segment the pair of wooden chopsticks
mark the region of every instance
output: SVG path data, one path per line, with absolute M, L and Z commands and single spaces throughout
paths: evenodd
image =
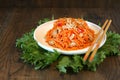
M 100 44 L 104 37 L 112 21 L 113 20 L 106 20 L 99 32 L 98 32 L 96 37 L 89 48 L 84 57 L 83 60 L 86 61 L 89 56 L 89 55 L 93 48 L 95 44 L 96 44 L 96 45 L 92 53 L 91 54 L 90 59 L 89 57 L 89 62 L 93 62 L 91 61 L 93 60 L 96 53 L 100 45 Z M 102 31 L 103 31 L 103 32 L 102 33 Z

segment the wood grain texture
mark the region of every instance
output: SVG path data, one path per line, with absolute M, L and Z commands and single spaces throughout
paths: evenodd
M 60 8 L 67 8 L 65 7 L 70 8 L 111 8 L 120 7 L 120 0 L 0 0 L 0 7 L 34 7 L 49 8 L 57 8 L 55 7 Z
M 97 24 L 100 22 L 103 23 L 107 18 L 110 19 L 110 17 L 113 21 L 111 25 L 110 30 L 120 33 L 120 9 L 118 8 L 107 9 L 93 8 L 0 8 L 0 80 L 120 80 L 120 57 L 115 56 L 113 57 L 109 57 L 104 60 L 104 62 L 99 65 L 96 72 L 87 71 L 87 70 L 82 71 L 77 74 L 63 74 L 59 73 L 53 65 L 46 69 L 42 70 L 37 70 L 39 71 L 34 70 L 32 66 L 24 63 L 22 62 L 24 61 L 20 60 L 20 56 L 21 52 L 15 47 L 15 43 L 16 39 L 21 37 L 24 33 L 31 31 L 32 28 L 36 28 L 37 24 L 37 23 L 40 19 L 47 18 L 51 18 L 54 13 L 55 18 L 66 17 L 76 17 L 74 18 L 82 17 Z

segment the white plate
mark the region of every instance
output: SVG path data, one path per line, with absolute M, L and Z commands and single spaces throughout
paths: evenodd
M 85 49 L 75 50 L 69 51 L 58 49 L 60 48 L 56 48 L 51 46 L 47 43 L 46 44 L 45 37 L 46 33 L 51 29 L 53 28 L 53 24 L 55 20 L 51 21 L 50 21 L 43 24 L 37 27 L 34 32 L 34 38 L 37 42 L 39 46 L 49 51 L 53 52 L 54 50 L 54 49 L 63 54 L 71 55 L 78 54 L 83 54 L 87 51 L 89 47 L 83 48 Z M 86 21 L 89 27 L 95 31 L 96 34 L 101 28 L 97 25 L 91 22 L 87 21 Z M 101 43 L 100 47 L 102 47 L 104 44 L 106 40 L 106 35 L 105 35 Z

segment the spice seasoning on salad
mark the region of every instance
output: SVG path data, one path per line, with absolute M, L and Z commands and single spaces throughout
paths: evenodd
M 54 22 L 53 27 L 53 28 L 47 32 L 46 37 L 46 42 L 50 45 L 54 47 L 59 48 L 63 50 L 75 50 L 82 49 L 91 45 L 91 44 L 94 40 L 95 36 L 95 34 L 94 30 L 90 29 L 85 20 L 81 19 L 69 18 L 61 18 L 59 19 L 58 19 Z

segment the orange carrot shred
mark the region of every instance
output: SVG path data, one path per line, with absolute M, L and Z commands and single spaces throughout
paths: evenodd
M 47 32 L 46 37 L 46 42 L 50 45 L 54 47 L 59 48 L 63 50 L 76 50 L 85 48 L 91 45 L 91 44 L 94 40 L 95 36 L 95 32 L 91 29 L 90 29 L 85 20 L 81 19 L 69 18 L 61 18 L 55 21 L 52 29 Z

